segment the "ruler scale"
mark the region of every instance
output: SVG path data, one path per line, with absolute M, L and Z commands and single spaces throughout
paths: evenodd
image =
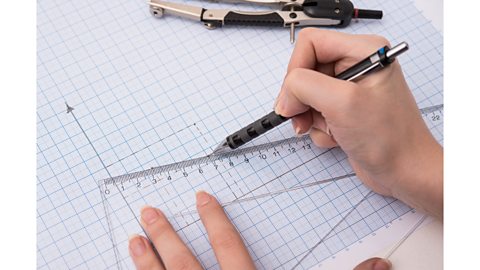
M 174 163 L 152 168 L 147 170 L 122 175 L 106 179 L 101 181 L 107 183 L 118 182 L 122 182 L 137 178 L 144 177 L 157 174 L 168 171 L 176 171 L 185 168 L 196 166 L 196 165 L 210 163 L 219 160 L 228 159 L 232 157 L 237 157 L 245 154 L 249 154 L 253 152 L 258 152 L 263 150 L 270 149 L 276 146 L 281 146 L 287 144 L 293 144 L 304 141 L 308 140 L 308 135 L 300 137 L 294 137 L 286 139 L 249 147 L 234 150 L 230 152 L 219 155 L 210 155 Z
M 346 218 L 345 213 L 360 213 L 366 210 L 353 211 L 354 205 L 337 209 L 336 201 L 358 201 L 358 197 L 365 197 L 369 190 L 358 181 L 348 163 L 345 154 L 339 149 L 317 149 L 307 136 L 291 138 L 235 150 L 223 155 L 214 155 L 201 157 L 100 180 L 98 183 L 104 199 L 111 208 L 107 213 L 107 219 L 114 224 L 112 231 L 119 251 L 126 250 L 128 233 L 141 232 L 130 211 L 126 211 L 125 204 L 134 209 L 140 209 L 142 205 L 149 204 L 158 207 L 164 211 L 180 234 L 191 244 L 199 240 L 198 236 L 190 238 L 191 231 L 198 230 L 199 220 L 195 207 L 193 190 L 205 189 L 216 196 L 240 231 L 246 235 L 259 224 L 265 223 L 268 218 L 257 221 L 245 218 L 254 205 L 263 205 L 278 201 L 288 200 L 290 206 L 301 204 L 311 196 L 313 200 L 321 193 L 328 197 L 322 202 L 312 202 L 316 206 L 305 213 L 291 213 L 295 218 L 291 226 L 300 226 L 296 223 L 306 218 L 313 228 L 317 229 L 327 224 L 309 217 L 317 212 L 335 211 L 342 220 Z M 375 209 L 365 219 L 388 209 L 395 209 L 387 223 L 412 210 L 398 201 L 390 202 L 385 206 L 377 202 L 386 199 L 379 195 L 375 194 L 368 198 L 369 207 Z M 421 109 L 422 116 L 434 135 L 434 130 L 443 125 L 443 104 Z M 306 247 L 330 245 L 327 240 L 337 235 L 329 235 L 328 239 L 322 239 L 320 228 L 317 238 L 313 237 L 311 243 L 305 243 Z M 302 199 L 292 202 L 294 193 L 306 193 Z M 296 268 L 294 258 L 285 258 L 284 263 Z M 310 175 L 301 175 L 302 182 L 294 181 L 297 174 L 304 174 L 307 167 Z M 311 265 L 310 256 L 301 259 L 302 265 Z M 319 252 L 323 249 L 319 247 L 314 250 L 305 249 L 302 254 Z M 204 251 L 196 254 L 207 257 L 210 251 Z M 298 162 L 294 164 L 285 160 L 293 160 L 292 155 Z M 215 266 L 202 262 L 205 268 Z M 273 245 L 270 256 L 276 252 Z M 440 143 L 444 138 L 436 136 Z M 122 263 L 129 263 L 124 257 Z M 269 216 L 266 212 L 259 216 Z M 254 256 L 256 262 L 261 259 Z

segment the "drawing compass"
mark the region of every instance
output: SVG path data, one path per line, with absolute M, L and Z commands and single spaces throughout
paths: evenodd
M 213 29 L 227 25 L 263 26 L 276 27 L 285 27 L 290 28 L 290 41 L 293 43 L 295 39 L 295 27 L 315 26 L 332 27 L 345 27 L 349 25 L 352 19 L 381 19 L 384 13 L 379 10 L 370 10 L 354 8 L 353 4 L 348 0 L 237 0 L 223 0 L 223 2 L 236 3 L 249 3 L 270 6 L 277 9 L 268 11 L 237 11 L 225 9 L 207 9 L 200 7 L 185 4 L 175 3 L 158 0 L 149 0 L 150 12 L 156 17 L 161 17 L 165 14 L 170 14 L 202 22 L 209 29 Z

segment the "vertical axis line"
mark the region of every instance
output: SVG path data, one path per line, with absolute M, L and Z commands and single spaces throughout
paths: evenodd
M 103 167 L 106 171 L 109 177 L 112 178 L 112 176 L 107 167 L 100 156 L 97 150 L 90 139 L 81 125 L 79 121 L 73 112 L 74 108 L 70 106 L 65 102 L 67 109 L 67 113 L 70 113 L 73 117 L 78 126 L 81 130 L 90 145 L 94 151 L 96 155 L 100 161 Z M 102 202 L 104 206 L 105 211 L 105 215 L 107 219 L 107 223 L 109 227 L 110 238 L 112 241 L 113 248 L 117 263 L 117 268 L 121 269 L 120 261 L 118 255 L 118 251 L 115 242 L 113 238 L 113 231 L 111 225 L 111 221 L 105 203 L 104 196 L 102 196 Z M 125 203 L 139 225 L 143 232 L 151 243 L 152 242 L 149 236 L 142 226 L 138 218 L 124 195 L 121 191 L 119 187 L 115 183 L 115 186 L 121 197 Z M 154 251 L 158 258 L 160 258 L 157 251 L 153 245 L 152 246 Z

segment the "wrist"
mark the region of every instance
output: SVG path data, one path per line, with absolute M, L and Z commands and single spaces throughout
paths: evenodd
M 391 191 L 393 196 L 401 200 L 416 209 L 434 216 L 440 219 L 443 219 L 443 149 L 441 145 L 436 142 L 432 135 L 428 131 L 428 136 L 426 136 L 419 142 L 415 143 L 415 147 L 411 147 L 409 151 L 405 151 L 405 156 L 399 164 L 395 174 L 395 183 L 392 187 Z

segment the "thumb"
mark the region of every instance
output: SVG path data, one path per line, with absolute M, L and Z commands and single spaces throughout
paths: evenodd
M 358 86 L 354 83 L 340 80 L 321 73 L 316 71 L 302 68 L 295 68 L 286 77 L 280 95 L 277 99 L 275 112 L 285 117 L 291 117 L 302 113 L 311 108 L 322 113 L 327 118 L 331 114 L 346 106 L 355 92 Z
M 386 259 L 380 258 L 371 258 L 361 263 L 354 268 L 354 270 L 389 270 L 393 267 L 390 261 Z

